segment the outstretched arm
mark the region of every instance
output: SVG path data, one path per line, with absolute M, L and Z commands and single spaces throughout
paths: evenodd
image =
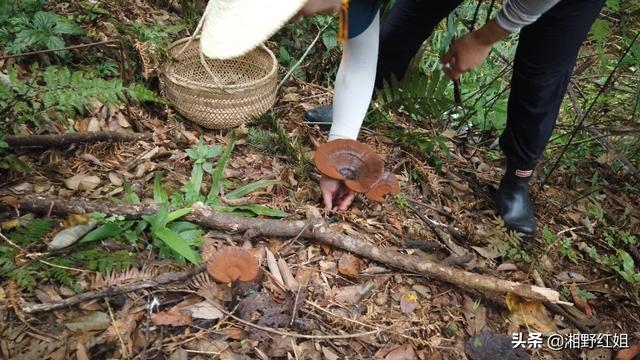
M 447 53 L 443 57 L 444 71 L 451 79 L 458 79 L 462 73 L 470 71 L 482 63 L 488 55 L 493 44 L 511 33 L 519 30 L 523 27 L 534 22 L 543 14 L 559 2 L 561 0 L 507 0 L 494 20 L 492 20 L 479 29 L 468 34 L 453 42 Z
M 508 0 L 500 10 L 497 15 L 495 20 L 498 26 L 508 32 L 514 32 L 520 30 L 521 28 L 534 22 L 543 14 L 557 4 L 561 0 Z

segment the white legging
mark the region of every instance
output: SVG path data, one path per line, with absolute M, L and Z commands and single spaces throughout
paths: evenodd
M 335 84 L 333 106 L 333 121 L 329 135 L 329 141 L 339 138 L 356 139 L 370 103 L 375 83 L 379 43 L 380 17 L 379 12 L 365 31 L 353 38 L 349 38 L 348 51 L 343 54 L 336 78 Z

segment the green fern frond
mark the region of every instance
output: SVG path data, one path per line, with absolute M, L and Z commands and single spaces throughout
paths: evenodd
M 52 229 L 53 225 L 52 221 L 44 219 L 33 219 L 24 225 L 18 226 L 15 230 L 8 234 L 8 237 L 17 244 L 23 246 L 27 246 L 37 241 L 42 240 L 45 235 Z
M 69 273 L 69 271 L 62 268 L 56 267 L 51 267 L 47 269 L 45 277 L 55 279 L 59 283 L 72 289 L 77 288 L 76 283 L 72 277 Z M 57 265 L 69 267 L 73 266 L 73 262 L 67 259 L 56 258 L 49 261 L 51 263 Z
M 34 289 L 37 284 L 37 280 L 36 277 L 37 273 L 34 269 L 30 267 L 24 268 L 16 268 L 8 272 L 7 276 L 11 279 L 15 281 L 18 287 L 23 289 L 30 290 Z
M 124 250 L 113 252 L 107 252 L 99 248 L 92 247 L 81 251 L 77 251 L 71 255 L 71 259 L 76 260 L 83 263 L 85 269 L 93 270 L 105 274 L 114 271 L 121 271 L 129 267 L 133 266 L 136 262 L 135 254 Z
M 417 69 L 409 71 L 401 82 L 392 77 L 390 82 L 384 81 L 382 88 L 376 91 L 378 105 L 380 110 L 385 111 L 398 111 L 408 113 L 415 119 L 427 119 L 440 118 L 444 112 L 451 108 L 453 103 L 447 96 L 446 91 L 448 84 L 448 79 L 436 71 L 426 74 Z
M 250 128 L 248 132 L 248 141 L 250 145 L 251 145 L 260 151 L 268 153 L 273 154 L 277 153 L 280 149 L 278 150 L 277 135 L 267 130 L 260 128 Z

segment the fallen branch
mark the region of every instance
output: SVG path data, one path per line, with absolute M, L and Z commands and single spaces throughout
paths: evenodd
M 97 132 L 86 132 L 44 135 L 34 135 L 6 136 L 5 140 L 10 147 L 53 147 L 66 146 L 78 143 L 93 143 L 105 141 L 137 141 L 151 138 L 151 133 L 128 133 L 109 131 L 99 131 Z
M 409 205 L 413 212 L 425 223 L 430 226 L 437 236 L 452 253 L 460 257 L 465 256 L 470 252 L 467 249 L 461 246 L 456 244 L 453 240 L 450 234 L 441 229 L 439 224 L 424 215 L 416 209 L 413 206 Z
M 50 311 L 59 309 L 79 304 L 83 302 L 99 298 L 119 295 L 131 292 L 163 285 L 174 282 L 183 281 L 203 271 L 206 268 L 202 265 L 183 272 L 163 273 L 150 280 L 133 283 L 134 284 L 113 286 L 102 290 L 86 292 L 57 302 L 50 302 L 39 304 L 25 303 L 21 304 L 22 310 L 26 313 L 36 313 Z
M 559 301 L 559 293 L 551 289 L 509 281 L 490 276 L 482 275 L 445 266 L 432 262 L 424 258 L 378 247 L 358 239 L 335 232 L 319 219 L 307 221 L 289 221 L 238 217 L 217 212 L 202 204 L 196 202 L 191 213 L 185 216 L 185 220 L 191 221 L 203 227 L 238 233 L 243 233 L 250 230 L 253 234 L 274 237 L 292 237 L 299 236 L 341 249 L 396 268 L 424 275 L 465 288 L 504 294 L 510 292 L 522 297 L 548 301 L 555 303 Z M 79 200 L 61 200 L 35 196 L 30 196 L 13 201 L 4 200 L 4 204 L 15 207 L 20 210 L 44 214 L 48 213 L 61 215 L 99 212 L 111 215 L 120 215 L 133 219 L 137 219 L 146 214 L 153 214 L 158 207 L 152 204 L 134 205 L 119 205 L 100 202 Z
M 0 56 L 0 61 L 3 60 L 20 57 L 49 53 L 83 48 L 92 47 L 114 43 L 118 43 L 118 40 L 108 40 L 104 41 L 96 42 L 86 44 L 82 44 L 65 47 L 35 51 L 16 54 L 6 55 Z

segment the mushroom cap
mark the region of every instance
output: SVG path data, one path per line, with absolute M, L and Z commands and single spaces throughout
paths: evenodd
M 384 162 L 371 147 L 357 141 L 349 139 L 337 139 L 318 146 L 314 156 L 314 161 L 317 168 L 321 173 L 331 178 L 339 180 L 344 180 L 347 187 L 354 191 L 363 193 L 369 191 L 376 183 L 383 174 L 384 170 Z
M 259 272 L 259 265 L 256 258 L 249 252 L 239 247 L 233 247 L 229 246 L 220 249 L 210 257 L 207 267 L 208 273 L 217 281 L 225 283 L 229 283 L 236 280 L 245 281 L 250 281 L 256 278 Z
M 390 172 L 384 172 L 383 176 L 379 180 L 365 195 L 368 199 L 379 202 L 383 202 L 384 198 L 387 194 L 394 195 L 398 193 L 400 189 L 399 184 L 394 174 Z

